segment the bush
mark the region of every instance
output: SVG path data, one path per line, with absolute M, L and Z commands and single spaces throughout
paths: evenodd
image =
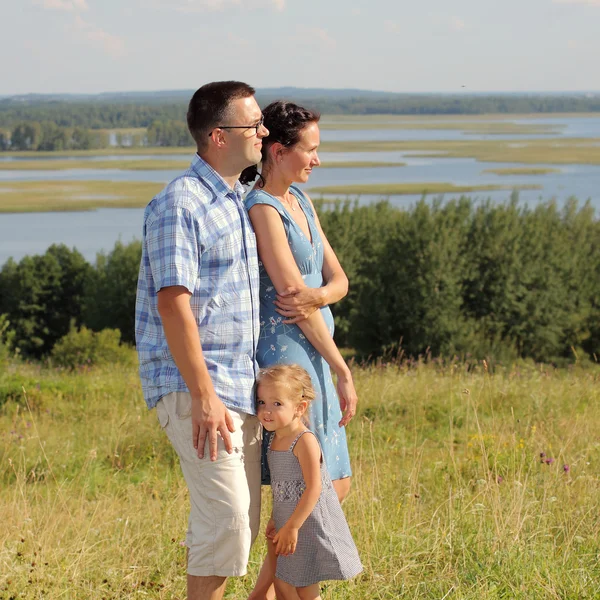
M 14 332 L 9 329 L 10 324 L 7 315 L 0 314 L 0 372 L 3 371 L 7 364 L 11 354 L 12 344 L 14 337 Z
M 95 332 L 85 327 L 78 330 L 72 326 L 70 331 L 56 343 L 51 352 L 51 360 L 54 365 L 71 369 L 75 369 L 82 366 L 97 366 L 116 363 L 127 364 L 133 364 L 135 356 L 131 348 L 120 344 L 121 336 L 119 330 L 113 329 L 105 329 L 99 332 Z

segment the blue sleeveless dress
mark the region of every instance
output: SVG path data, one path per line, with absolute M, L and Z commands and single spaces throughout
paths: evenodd
M 301 329 L 295 324 L 283 324 L 284 317 L 277 312 L 275 304 L 276 291 L 261 261 L 259 261 L 260 277 L 260 332 L 257 351 L 257 360 L 260 368 L 278 364 L 299 364 L 310 374 L 317 395 L 311 404 L 309 415 L 310 429 L 317 435 L 331 480 L 352 476 L 347 445 L 345 428 L 338 425 L 342 417 L 339 401 L 328 364 L 302 333 Z M 256 204 L 266 204 L 276 209 L 281 217 L 292 254 L 307 286 L 317 288 L 323 285 L 322 273 L 324 254 L 322 240 L 315 221 L 315 216 L 310 202 L 297 187 L 291 186 L 290 191 L 296 198 L 307 219 L 310 230 L 312 241 L 306 238 L 305 234 L 278 199 L 262 190 L 252 189 L 244 200 L 248 211 Z M 270 479 L 266 456 L 270 435 L 264 431 L 263 442 L 263 484 L 270 484 Z M 334 323 L 331 309 L 327 306 L 320 309 L 332 336 L 334 331 Z

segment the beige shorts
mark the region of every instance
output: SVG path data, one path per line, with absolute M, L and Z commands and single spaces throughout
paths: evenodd
M 162 398 L 156 406 L 158 419 L 178 454 L 183 474 L 189 489 L 191 506 L 186 541 L 188 549 L 188 574 L 195 576 L 241 576 L 246 574 L 250 548 L 258 532 L 260 517 L 260 460 L 261 448 L 259 423 L 256 417 L 229 409 L 236 430 L 231 434 L 233 449 L 232 455 L 226 452 L 222 439 L 218 436 L 218 452 L 216 461 L 209 460 L 208 439 L 204 459 L 199 459 L 192 443 L 191 396 L 186 392 L 173 392 Z

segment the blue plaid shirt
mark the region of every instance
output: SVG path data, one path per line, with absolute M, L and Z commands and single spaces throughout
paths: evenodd
M 191 307 L 197 323 L 204 357 L 217 395 L 230 408 L 251 414 L 255 412 L 254 387 L 257 370 L 255 351 L 259 333 L 259 268 L 255 235 L 242 201 L 243 188 L 238 181 L 233 191 L 214 169 L 196 154 L 188 171 L 170 183 L 147 206 L 144 216 L 142 254 L 136 300 L 136 339 L 143 393 L 149 408 L 153 408 L 160 398 L 172 391 L 189 391 L 169 351 L 157 305 L 157 291 L 167 286 L 183 286 L 192 294 Z

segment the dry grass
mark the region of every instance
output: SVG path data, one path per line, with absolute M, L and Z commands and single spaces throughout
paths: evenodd
M 350 583 L 328 583 L 322 597 L 329 599 L 518 599 L 547 598 L 590 599 L 600 597 L 599 535 L 600 483 L 600 378 L 597 367 L 566 372 L 528 364 L 490 374 L 483 366 L 416 364 L 355 369 L 360 408 L 348 431 L 354 475 L 353 488 L 344 508 L 365 566 L 365 573 Z M 0 481 L 0 566 L 0 598 L 91 599 L 184 598 L 184 536 L 187 514 L 186 489 L 175 457 L 153 414 L 145 409 L 135 371 L 117 367 L 69 374 L 19 365 L 0 375 Z M 265 552 L 262 539 L 253 549 L 249 576 L 230 582 L 226 598 L 246 598 Z

